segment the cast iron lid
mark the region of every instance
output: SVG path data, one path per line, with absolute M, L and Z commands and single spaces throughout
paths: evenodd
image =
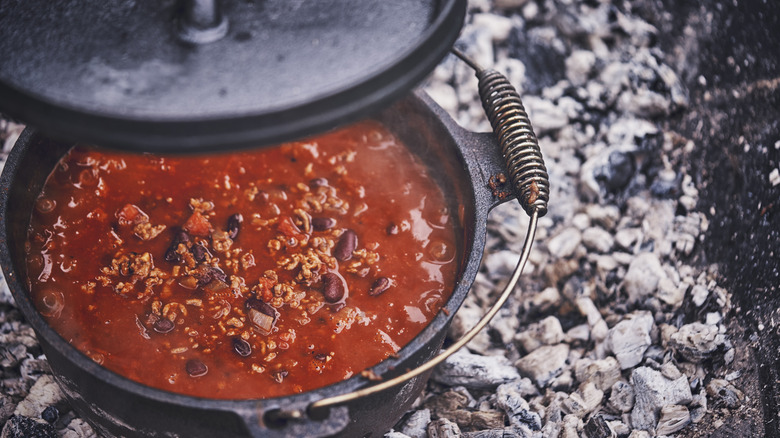
M 452 46 L 463 24 L 467 0 L 222 0 L 58 0 L 2 0 L 0 10 L 0 109 L 57 137 L 128 149 L 160 151 L 203 151 L 270 144 L 314 133 L 362 117 L 411 89 L 433 69 Z

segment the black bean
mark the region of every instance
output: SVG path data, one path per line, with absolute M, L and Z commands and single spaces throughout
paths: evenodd
M 181 261 L 181 255 L 177 251 L 179 244 L 184 243 L 190 242 L 190 235 L 185 231 L 180 229 L 175 232 L 171 245 L 166 252 L 164 257 L 166 261 L 171 262 L 177 262 Z
M 161 318 L 153 323 L 153 329 L 157 332 L 163 334 L 171 332 L 175 327 L 175 323 L 170 320 L 166 318 Z
M 383 293 L 389 288 L 391 284 L 390 280 L 386 277 L 380 277 L 375 280 L 368 292 L 368 295 L 373 296 L 377 296 Z
M 179 254 L 176 251 L 176 247 L 172 245 L 166 252 L 164 257 L 166 261 L 171 262 L 179 262 L 181 258 Z
M 333 251 L 333 256 L 340 261 L 345 261 L 351 259 L 353 251 L 357 248 L 358 240 L 357 235 L 354 231 L 347 229 L 341 235 Z
M 313 188 L 321 187 L 323 186 L 327 186 L 329 181 L 325 178 L 320 177 L 322 178 L 316 178 L 311 180 L 309 185 Z
M 341 277 L 334 273 L 327 273 L 321 276 L 323 283 L 323 294 L 326 302 L 333 304 L 339 302 L 345 296 L 345 286 Z
M 209 252 L 203 245 L 195 244 L 191 249 L 192 255 L 196 262 L 202 262 L 206 260 L 206 257 Z
M 228 236 L 232 239 L 236 239 L 237 236 L 240 230 L 241 224 L 243 222 L 243 218 L 240 212 L 232 215 L 228 218 L 227 225 L 227 230 Z
M 49 406 L 43 410 L 41 414 L 41 418 L 47 422 L 47 423 L 52 424 L 56 422 L 59 418 L 59 411 L 56 406 Z
M 399 232 L 399 228 L 396 224 L 392 223 L 386 228 L 386 233 L 389 235 L 397 235 Z
M 254 297 L 249 297 L 245 302 L 245 307 L 248 309 L 255 309 L 268 316 L 276 317 L 276 313 L 274 308 L 269 304 L 261 300 Z
M 191 359 L 187 361 L 185 368 L 187 373 L 192 377 L 199 377 L 205 375 L 208 371 L 208 367 L 201 361 L 197 359 Z
M 226 282 L 227 277 L 224 271 L 217 267 L 210 267 L 208 271 L 213 279 L 215 279 L 219 280 L 223 282 Z
M 172 242 L 172 246 L 175 248 L 177 247 L 179 243 L 186 243 L 191 241 L 189 234 L 185 231 L 180 229 L 175 233 L 174 238 Z
M 336 220 L 331 218 L 325 217 L 316 217 L 311 220 L 311 224 L 314 231 L 324 231 L 333 228 L 336 224 Z
M 249 357 L 252 353 L 252 349 L 250 344 L 245 340 L 239 337 L 235 337 L 232 341 L 233 350 L 240 356 L 245 357 Z
M 328 358 L 327 354 L 323 353 L 318 353 L 314 355 L 314 359 L 319 361 L 321 362 L 325 362 L 327 359 Z

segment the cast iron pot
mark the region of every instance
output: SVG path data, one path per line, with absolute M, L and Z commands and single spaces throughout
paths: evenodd
M 427 374 L 373 395 L 317 412 L 307 408 L 312 402 L 368 387 L 372 382 L 359 376 L 309 392 L 284 397 L 259 400 L 213 400 L 175 394 L 141 385 L 101 367 L 68 343 L 53 330 L 36 310 L 30 298 L 25 270 L 25 239 L 31 211 L 48 175 L 72 144 L 52 140 L 28 128 L 20 137 L 9 157 L 0 180 L 0 216 L 5 218 L 0 229 L 0 259 L 6 279 L 19 308 L 36 333 L 56 379 L 76 410 L 106 436 L 168 436 L 172 437 L 257 436 L 381 436 L 396 423 L 423 389 Z M 477 273 L 485 244 L 487 214 L 493 207 L 513 197 L 510 193 L 498 193 L 490 179 L 505 171 L 498 145 L 492 134 L 478 134 L 462 129 L 422 91 L 405 97 L 375 117 L 383 123 L 428 165 L 441 186 L 449 191 L 448 202 L 456 222 L 459 237 L 457 257 L 459 274 L 451 296 L 435 319 L 394 357 L 371 368 L 375 374 L 389 378 L 425 363 L 439 351 L 452 318 L 462 303 Z

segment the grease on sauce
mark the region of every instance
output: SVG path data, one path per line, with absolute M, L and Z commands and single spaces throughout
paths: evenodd
M 269 398 L 310 390 L 348 378 L 396 353 L 436 315 L 454 287 L 457 272 L 454 222 L 443 194 L 423 165 L 380 124 L 365 122 L 308 140 L 250 152 L 196 157 L 128 154 L 79 146 L 70 151 L 51 174 L 33 212 L 28 237 L 28 279 L 35 304 L 55 330 L 85 354 L 108 369 L 149 386 L 193 396 L 228 399 Z

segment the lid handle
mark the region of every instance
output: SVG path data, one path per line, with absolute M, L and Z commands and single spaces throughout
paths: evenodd
M 177 29 L 177 34 L 182 41 L 197 44 L 205 44 L 217 41 L 224 37 L 227 33 L 228 29 L 228 20 L 222 12 L 221 4 L 219 0 L 181 0 L 177 17 L 175 21 Z

